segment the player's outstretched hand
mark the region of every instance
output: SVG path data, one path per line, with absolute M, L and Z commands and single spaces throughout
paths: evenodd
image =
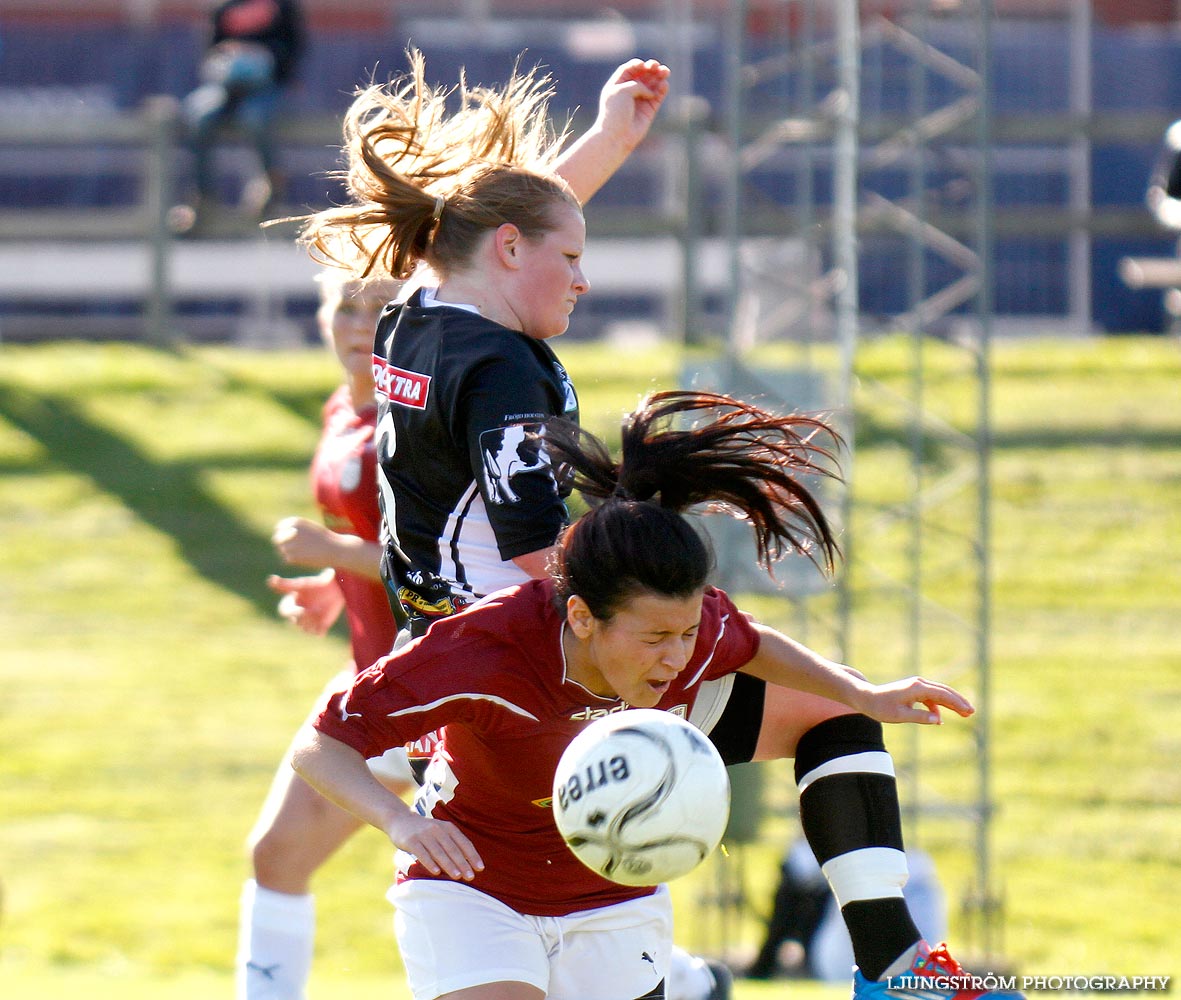
M 483 870 L 484 864 L 471 841 L 453 823 L 429 818 L 408 810 L 393 821 L 385 832 L 396 847 L 413 855 L 434 875 L 445 874 L 453 879 L 472 880 L 476 872 Z
M 283 595 L 278 605 L 279 615 L 309 634 L 324 635 L 337 619 L 344 607 L 345 601 L 332 569 L 318 575 L 292 578 L 271 575 L 267 579 L 267 585 L 273 591 Z
M 910 723 L 934 725 L 942 724 L 940 708 L 946 708 L 963 717 L 971 716 L 976 710 L 965 697 L 948 685 L 930 681 L 918 676 L 886 684 L 870 686 L 865 713 L 884 723 Z
M 272 543 L 286 564 L 319 567 L 329 566 L 334 563 L 334 533 L 323 525 L 302 517 L 287 517 L 278 522 L 272 534 Z
M 609 78 L 601 91 L 598 118 L 599 127 L 616 138 L 626 150 L 632 150 L 645 138 L 669 91 L 669 68 L 656 60 L 634 58 L 618 66 Z

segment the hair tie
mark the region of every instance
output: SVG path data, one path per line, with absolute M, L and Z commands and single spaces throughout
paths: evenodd
M 432 222 L 437 222 L 440 220 L 445 204 L 445 198 L 441 195 L 435 195 L 434 206 L 432 217 Z
M 620 482 L 615 488 L 612 494 L 612 498 L 630 501 L 635 499 L 631 492 Z

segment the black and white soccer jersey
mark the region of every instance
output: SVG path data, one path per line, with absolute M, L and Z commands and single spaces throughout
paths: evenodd
M 377 435 L 380 496 L 385 524 L 382 574 L 392 601 L 418 635 L 435 619 L 452 614 L 483 595 L 529 578 L 510 559 L 553 545 L 567 518 L 567 508 L 543 447 L 543 421 L 553 415 L 578 420 L 578 399 L 565 371 L 548 345 L 456 306 L 424 304 L 421 290 L 402 304 L 389 307 L 379 320 L 374 346 L 374 369 L 379 408 Z

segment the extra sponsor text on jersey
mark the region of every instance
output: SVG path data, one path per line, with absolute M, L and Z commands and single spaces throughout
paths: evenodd
M 431 377 L 427 375 L 402 369 L 387 362 L 381 357 L 373 355 L 373 370 L 376 392 L 391 402 L 423 411 L 426 407 Z

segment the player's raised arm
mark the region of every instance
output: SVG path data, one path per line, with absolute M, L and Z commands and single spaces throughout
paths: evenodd
M 881 722 L 896 723 L 939 724 L 941 720 L 939 708 L 945 707 L 965 717 L 975 712 L 969 701 L 949 686 L 915 677 L 886 684 L 872 684 L 857 670 L 826 658 L 805 646 L 769 627 L 757 625 L 761 644 L 756 655 L 742 670 L 769 683 L 822 696 L 861 712 Z
M 597 118 L 591 128 L 557 159 L 555 170 L 568 183 L 581 203 L 585 203 L 604 185 L 646 136 L 669 91 L 669 68 L 656 60 L 643 60 L 636 58 L 621 65 L 613 72 L 601 91 Z

